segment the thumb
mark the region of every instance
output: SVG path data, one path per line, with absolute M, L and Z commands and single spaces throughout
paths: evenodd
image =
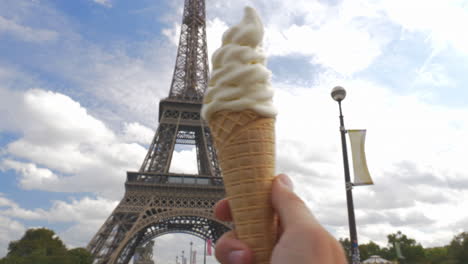
M 288 228 L 306 225 L 310 225 L 312 223 L 317 223 L 316 220 L 300 197 L 296 195 L 293 191 L 293 186 L 291 181 L 288 176 L 284 174 L 279 174 L 276 178 L 273 183 L 272 190 L 272 203 L 275 210 L 279 217 L 283 229 L 285 232 Z

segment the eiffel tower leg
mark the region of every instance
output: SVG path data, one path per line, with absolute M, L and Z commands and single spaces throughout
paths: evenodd
M 141 234 L 137 234 L 129 241 L 128 241 L 127 245 L 120 255 L 113 254 L 110 259 L 109 263 L 118 263 L 127 264 L 135 253 L 136 249 L 141 242 L 143 235 Z M 124 239 L 123 238 L 121 245 L 123 245 L 124 244 L 126 240 Z M 115 253 L 119 252 L 120 247 L 113 252 Z
M 195 132 L 196 142 L 196 148 L 197 160 L 198 170 L 200 175 L 209 175 L 210 171 L 208 159 L 208 154 L 207 152 L 205 140 L 202 129 L 200 128 Z
M 103 224 L 99 230 L 88 244 L 87 246 L 87 250 L 93 255 L 97 257 L 100 255 L 100 252 L 103 247 L 112 230 L 115 224 L 114 217 L 114 211 L 107 219 L 104 224 Z
M 219 165 L 211 134 L 210 129 L 203 124 L 200 125 L 201 131 L 199 135 L 197 135 L 198 140 L 197 141 L 197 159 L 199 164 L 206 165 L 202 168 L 204 173 L 200 173 L 201 174 L 205 173 L 211 175 L 216 176 L 213 181 L 217 180 L 217 182 L 213 182 L 213 184 L 218 185 L 223 185 L 222 181 L 220 181 L 221 177 L 221 172 L 219 168 Z
M 136 248 L 139 244 L 141 240 L 142 234 L 139 233 L 143 232 L 138 230 L 139 223 L 141 222 L 144 215 L 144 213 L 141 213 L 132 228 L 132 229 L 127 232 L 123 238 L 119 243 L 118 247 L 114 251 L 112 255 L 111 255 L 109 263 L 122 263 L 126 264 L 130 260 L 134 253 Z
M 141 167 L 140 171 L 167 172 L 169 171 L 171 159 L 175 144 L 179 123 L 179 121 L 175 123 L 161 122 L 156 133 L 154 138 L 150 146 L 149 150 Z M 167 110 L 163 112 L 163 117 L 171 117 L 176 118 L 176 120 L 180 120 L 180 113 L 177 111 Z
M 95 258 L 95 263 L 108 263 L 109 258 L 114 249 L 118 246 L 120 242 L 124 237 L 127 232 L 132 226 L 134 222 L 136 217 L 135 213 L 124 213 L 118 212 L 117 208 L 111 215 L 95 236 L 91 241 L 87 247 L 90 252 Z

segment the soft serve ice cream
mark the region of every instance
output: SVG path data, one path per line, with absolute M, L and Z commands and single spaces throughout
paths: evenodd
M 266 67 L 266 58 L 262 50 L 261 45 L 264 33 L 262 22 L 254 9 L 250 7 L 246 7 L 244 16 L 241 22 L 227 30 L 224 34 L 222 40 L 222 46 L 212 55 L 212 73 L 208 88 L 204 97 L 204 105 L 201 113 L 203 118 L 208 121 L 215 112 L 222 110 L 243 111 L 241 110 L 250 109 L 261 115 L 268 117 L 274 117 L 276 114 L 276 110 L 272 103 L 273 90 L 270 84 L 270 72 Z
M 247 7 L 242 21 L 238 24 L 227 30 L 223 36 L 222 45 L 214 54 L 212 58 L 213 70 L 202 108 L 202 117 L 208 122 L 222 173 L 227 198 L 229 202 L 238 238 L 248 245 L 254 253 L 254 264 L 265 264 L 270 263 L 271 253 L 276 241 L 277 228 L 271 203 L 271 188 L 274 177 L 275 161 L 275 138 L 274 129 L 276 110 L 272 103 L 273 90 L 269 83 L 270 72 L 265 66 L 266 59 L 261 49 L 263 34 L 262 24 L 254 9 Z

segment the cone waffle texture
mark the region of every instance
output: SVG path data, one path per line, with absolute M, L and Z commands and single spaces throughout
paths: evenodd
M 270 263 L 271 253 L 276 240 L 276 222 L 271 203 L 271 191 L 275 165 L 274 118 L 265 118 L 250 110 L 245 110 L 240 112 L 226 111 L 216 112 L 212 117 L 209 124 L 215 143 L 228 199 L 230 204 L 237 235 L 244 242 L 254 251 L 256 264 Z

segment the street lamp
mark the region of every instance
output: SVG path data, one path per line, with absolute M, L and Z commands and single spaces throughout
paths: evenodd
M 332 89 L 331 95 L 334 100 L 340 103 L 341 101 L 345 99 L 346 95 L 346 91 L 343 87 L 339 86 L 337 86 Z
M 192 247 L 193 243 L 191 240 L 190 245 L 190 254 L 189 261 L 190 259 L 190 264 L 193 264 L 193 258 L 192 260 L 193 256 Z
M 203 264 L 206 264 L 206 259 L 207 247 L 206 243 L 207 245 L 207 239 L 208 238 L 204 237 L 204 257 Z M 209 226 L 208 225 L 204 225 L 203 228 L 205 232 L 205 234 L 209 234 L 210 233 L 209 228 Z
M 347 200 L 348 216 L 350 235 L 351 248 L 352 264 L 359 264 L 360 260 L 355 220 L 353 200 L 352 191 L 352 184 L 350 178 L 348 159 L 345 134 L 346 134 L 342 112 L 341 102 L 345 99 L 346 95 L 346 91 L 342 86 L 337 86 L 332 89 L 331 95 L 334 100 L 338 102 L 339 106 L 340 117 L 340 129 L 342 146 L 344 169 L 346 194 Z

